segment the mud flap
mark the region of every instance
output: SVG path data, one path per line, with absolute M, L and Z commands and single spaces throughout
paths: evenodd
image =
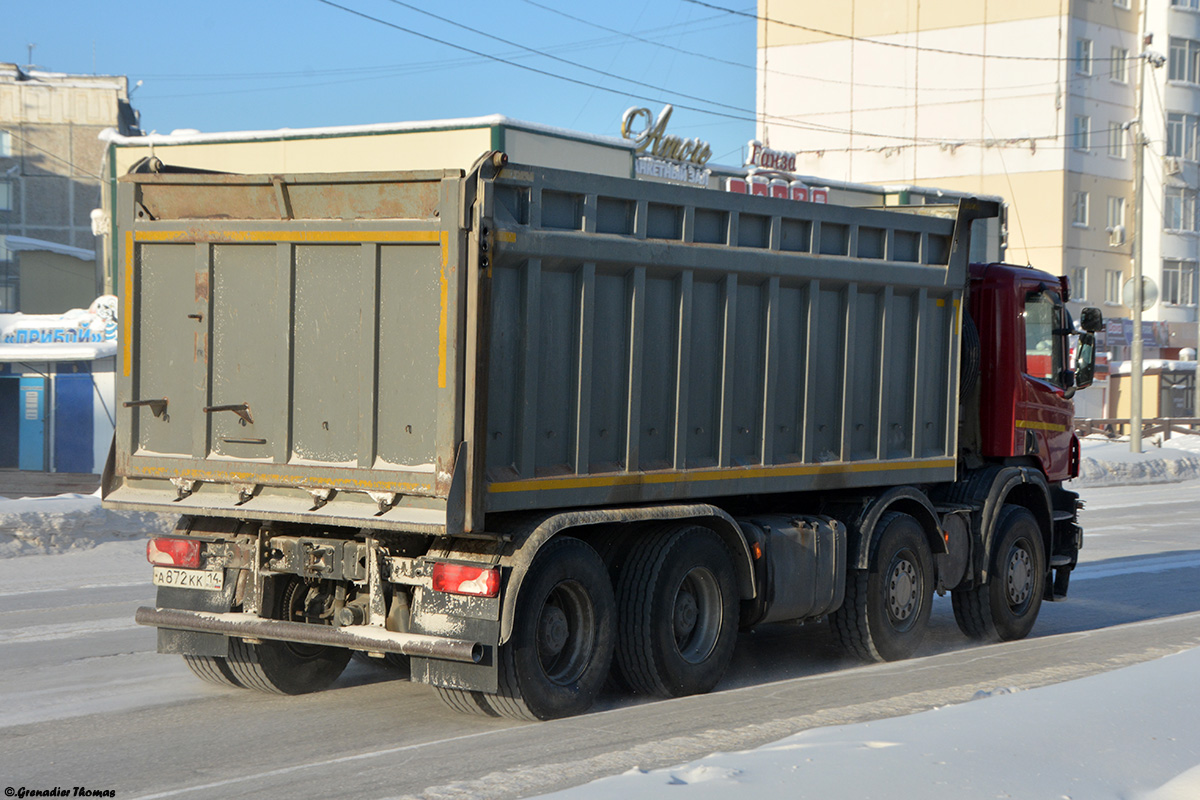
M 500 630 L 500 598 L 485 598 L 450 594 L 417 587 L 414 593 L 413 608 L 409 632 L 443 636 L 465 637 L 484 644 L 483 656 L 479 663 L 473 664 L 418 657 L 411 657 L 411 680 L 442 687 L 496 693 L 498 689 L 498 677 L 495 659 Z
M 156 602 L 158 608 L 194 611 L 225 612 L 232 610 L 239 569 L 225 569 L 224 591 L 211 591 L 170 587 L 158 587 Z M 229 638 L 220 634 L 158 628 L 157 649 L 159 653 L 185 655 L 210 656 L 228 656 Z

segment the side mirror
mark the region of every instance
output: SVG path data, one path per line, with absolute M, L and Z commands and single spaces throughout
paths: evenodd
M 1094 380 L 1095 366 L 1095 337 L 1093 333 L 1088 332 L 1080 334 L 1076 355 L 1075 386 L 1081 389 L 1090 386 Z M 1085 309 L 1085 320 L 1087 310 L 1096 310 L 1094 309 Z M 1097 318 L 1099 313 L 1097 309 Z
M 1081 310 L 1080 326 L 1083 330 L 1090 333 L 1094 333 L 1100 331 L 1103 327 L 1103 318 L 1101 312 L 1098 308 L 1088 307 Z

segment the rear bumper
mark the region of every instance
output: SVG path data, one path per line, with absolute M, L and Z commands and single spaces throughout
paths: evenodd
M 420 634 L 394 632 L 368 626 L 346 628 L 264 619 L 251 614 L 229 612 L 220 613 L 141 607 L 136 610 L 135 620 L 138 624 L 176 630 L 180 630 L 338 647 L 371 652 L 396 653 L 412 656 L 477 664 L 483 659 L 484 647 L 478 642 Z

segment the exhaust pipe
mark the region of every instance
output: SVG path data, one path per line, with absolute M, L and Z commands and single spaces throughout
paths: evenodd
M 218 613 L 139 607 L 135 614 L 135 622 L 141 625 L 235 636 L 242 638 L 276 640 L 373 652 L 391 653 L 478 664 L 483 655 L 484 647 L 482 643 L 413 633 L 400 633 L 370 626 L 354 626 L 347 628 L 266 619 L 245 613 Z

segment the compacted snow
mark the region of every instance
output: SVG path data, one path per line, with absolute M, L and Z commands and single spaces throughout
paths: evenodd
M 809 730 L 755 750 L 715 754 L 688 764 L 646 772 L 637 770 L 546 796 L 563 800 L 631 800 L 683 796 L 689 800 L 752 797 L 756 800 L 887 800 L 914 796 L 926 800 L 973 800 L 977 798 L 1042 798 L 1052 800 L 1195 800 L 1200 797 L 1200 717 L 1193 712 L 1200 700 L 1200 650 L 1192 650 L 1143 664 L 1030 691 L 1013 693 L 1001 687 L 970 702 L 908 716 L 853 725 Z
M 888 798 L 917 795 L 928 800 L 972 798 L 1049 798 L 1053 800 L 1196 800 L 1200 793 L 1200 655 L 1199 649 L 1091 677 L 1023 692 L 997 687 L 971 702 L 908 716 L 848 726 L 812 729 L 752 751 L 720 753 L 674 768 L 631 772 L 551 795 L 576 800 L 659 798 L 663 796 L 789 798 Z M 28 600 L 69 585 L 84 589 L 98 586 L 111 593 L 150 591 L 140 541 L 173 528 L 174 516 L 104 510 L 97 495 L 62 495 L 54 498 L 0 499 L 0 597 Z M 61 689 L 62 676 L 52 668 L 43 687 L 35 674 L 21 690 L 4 694 L 6 726 L 79 713 L 79 702 L 92 712 L 128 706 L 131 694 L 157 693 L 168 703 L 175 694 L 202 691 L 179 663 L 173 673 L 136 676 L 155 656 L 139 644 L 120 656 L 131 662 L 121 669 L 129 678 L 79 698 Z M 1081 487 L 1180 482 L 1200 477 L 1200 436 L 1175 436 L 1160 447 L 1148 440 L 1143 454 L 1130 454 L 1127 442 L 1084 441 Z M 84 623 L 27 626 L 0 638 L 0 645 L 35 638 L 63 638 L 65 647 L 94 631 L 74 630 Z M 122 618 L 120 636 L 153 636 Z M 44 706 L 71 705 L 59 713 Z

